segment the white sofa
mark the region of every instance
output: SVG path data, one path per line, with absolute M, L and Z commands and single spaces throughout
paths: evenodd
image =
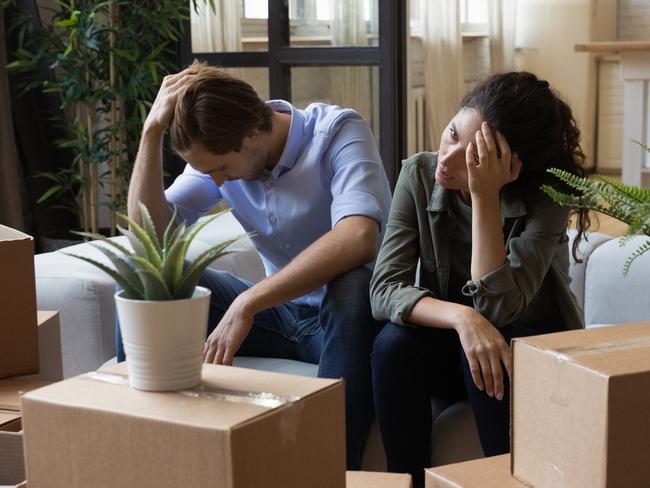
M 115 356 L 114 339 L 115 311 L 113 297 L 115 284 L 112 279 L 92 266 L 64 254 L 65 252 L 103 259 L 101 253 L 88 244 L 81 244 L 59 251 L 37 255 L 35 261 L 37 299 L 39 310 L 60 310 L 64 373 L 68 377 L 96 369 Z M 628 276 L 624 278 L 622 271 L 624 262 L 645 238 L 637 237 L 630 240 L 625 247 L 620 247 L 620 239 L 613 239 L 603 234 L 591 233 L 587 242 L 581 242 L 580 252 L 584 260 L 580 265 L 571 259 L 572 288 L 584 310 L 585 323 L 589 326 L 650 320 L 650 301 L 647 295 L 650 288 L 650 253 L 641 257 L 634 263 Z M 444 464 L 482 456 L 475 424 L 467 401 L 450 405 L 434 404 L 433 448 L 432 465 Z M 212 266 L 217 269 L 225 270 L 252 281 L 258 281 L 265 274 L 260 259 L 249 240 L 243 238 L 231 248 L 234 252 L 216 261 Z M 243 230 L 230 214 L 225 214 L 204 228 L 190 248 L 189 257 L 195 257 L 211 243 L 241 234 Z M 246 367 L 306 375 L 316 375 L 316 366 L 295 361 L 263 358 L 237 358 L 236 365 Z M 385 464 L 380 437 L 374 423 L 364 457 L 363 468 L 369 470 L 384 470 Z M 569 246 L 576 233 L 570 232 Z

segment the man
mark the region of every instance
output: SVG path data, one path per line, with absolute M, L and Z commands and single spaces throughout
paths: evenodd
M 231 365 L 235 354 L 295 359 L 319 364 L 319 377 L 345 378 L 348 468 L 358 470 L 372 415 L 370 350 L 377 329 L 370 310 L 368 291 L 372 268 L 390 206 L 390 189 L 371 132 L 361 117 L 352 110 L 316 103 L 303 111 L 282 100 L 263 102 L 248 84 L 212 67 L 197 62 L 183 72 L 165 78 L 145 123 L 129 190 L 128 207 L 130 217 L 139 219 L 138 202 L 146 204 L 159 231 L 170 221 L 172 204 L 178 209 L 177 222 L 191 223 L 223 199 L 246 231 L 254 233 L 252 239 L 266 269 L 267 278 L 254 285 L 221 271 L 207 270 L 200 284 L 213 290 L 208 337 L 204 351 L 205 362 Z M 189 165 L 168 189 L 163 192 L 162 167 L 163 134 L 169 127 L 173 148 Z

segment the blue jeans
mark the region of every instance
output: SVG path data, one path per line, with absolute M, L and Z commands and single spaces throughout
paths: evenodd
M 372 344 L 378 330 L 378 324 L 372 318 L 369 299 L 369 283 L 372 271 L 364 266 L 341 274 L 328 283 L 326 293 L 320 307 L 301 306 L 291 302 L 274 307 L 257 314 L 252 328 L 237 355 L 291 359 L 318 364 L 318 376 L 324 378 L 341 378 L 345 379 L 347 458 L 348 470 L 360 469 L 361 459 L 373 415 L 370 358 Z M 236 296 L 253 285 L 249 282 L 238 278 L 229 273 L 207 269 L 198 284 L 212 290 L 210 309 L 208 335 L 212 332 Z M 125 357 L 118 323 L 116 328 L 117 361 L 123 361 Z
M 430 465 L 432 421 L 431 397 L 451 402 L 469 399 L 477 425 L 482 448 L 485 456 L 493 456 L 509 452 L 509 383 L 507 375 L 504 371 L 504 395 L 501 401 L 478 389 L 473 382 L 466 357 L 463 351 L 456 331 L 452 330 L 421 327 L 414 328 L 388 323 L 382 329 L 375 340 L 372 357 L 373 392 L 376 412 L 386 455 L 388 471 L 412 473 L 415 488 L 422 488 L 424 484 L 424 469 Z M 527 336 L 544 332 L 517 326 L 508 326 L 498 329 L 509 344 L 512 337 Z

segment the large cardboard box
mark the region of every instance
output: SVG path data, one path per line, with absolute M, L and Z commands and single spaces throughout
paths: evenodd
M 23 417 L 27 478 L 30 488 L 108 488 L 134 486 L 141 488 L 176 488 L 180 486 L 210 486 L 216 488 L 344 488 L 345 479 L 344 389 L 341 381 L 296 376 L 223 366 L 204 365 L 202 386 L 179 392 L 158 393 L 139 391 L 128 386 L 125 364 L 121 364 L 96 373 L 78 376 L 29 393 L 23 397 Z
M 26 392 L 44 386 L 47 382 L 26 378 L 10 378 L 0 380 L 0 485 L 14 485 L 26 479 L 25 475 L 21 418 L 21 396 Z
M 646 322 L 520 338 L 513 340 L 512 439 L 512 472 L 518 479 L 537 488 L 650 487 L 650 322 Z
M 36 304 L 34 262 L 34 240 L 28 235 L 5 226 L 0 225 L 0 267 L 2 274 L 0 281 L 0 378 L 37 372 L 39 358 L 36 313 Z
M 427 469 L 425 473 L 425 488 L 525 488 L 526 486 L 512 477 L 510 471 L 510 454 L 491 457 Z
M 346 488 L 412 488 L 412 481 L 411 476 L 407 474 L 369 472 L 353 471 L 346 472 Z
M 39 353 L 39 372 L 33 375 L 29 375 L 28 378 L 46 380 L 51 382 L 58 381 L 63 379 L 63 371 L 61 341 L 59 313 L 54 311 L 37 311 Z

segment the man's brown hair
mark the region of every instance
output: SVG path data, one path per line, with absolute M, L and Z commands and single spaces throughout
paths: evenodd
M 176 104 L 174 115 L 170 128 L 171 146 L 178 152 L 186 151 L 195 143 L 214 154 L 222 154 L 240 150 L 243 140 L 254 129 L 267 132 L 271 130 L 273 110 L 261 99 L 249 84 L 228 74 L 219 68 L 195 61 L 188 70 L 196 77 L 186 89 L 179 94 Z

